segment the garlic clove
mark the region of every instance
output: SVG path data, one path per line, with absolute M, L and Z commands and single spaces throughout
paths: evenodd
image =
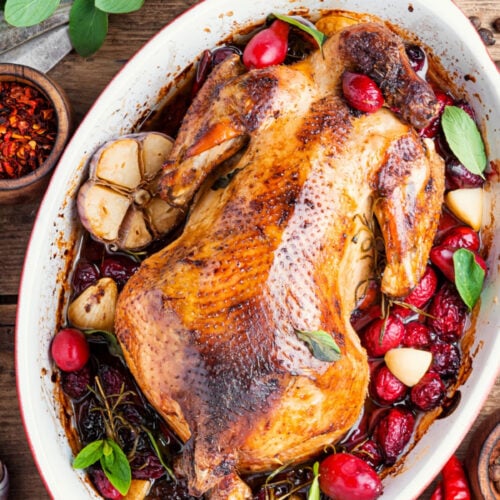
M 384 357 L 385 362 L 388 368 L 394 376 L 407 386 L 411 387 L 417 384 L 430 367 L 432 360 L 432 355 L 429 351 L 425 351 L 413 348 L 395 348 L 389 350 Z
M 114 328 L 114 318 L 116 305 L 118 294 L 118 288 L 116 282 L 111 278 L 106 277 L 100 279 L 93 285 L 87 288 L 74 300 L 70 304 L 68 308 L 68 319 L 71 325 L 82 330 L 91 329 L 102 330 L 112 332 Z
M 150 133 L 142 140 L 142 161 L 144 178 L 148 180 L 153 179 L 165 163 L 172 148 L 173 143 L 170 139 L 163 135 L 158 133 Z
M 445 198 L 445 202 L 448 208 L 461 220 L 467 224 L 476 231 L 480 230 L 482 221 L 483 205 L 483 188 L 464 188 L 462 189 L 458 189 L 448 192 Z

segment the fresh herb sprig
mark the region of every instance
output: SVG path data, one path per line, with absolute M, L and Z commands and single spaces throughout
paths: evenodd
M 72 45 L 79 54 L 84 57 L 90 56 L 102 46 L 108 31 L 108 14 L 123 14 L 137 11 L 143 6 L 144 0 L 74 0 L 70 11 L 69 24 L 69 32 Z M 62 0 L 5 0 L 4 15 L 6 22 L 16 27 L 23 27 L 32 26 L 40 23 L 51 16 L 60 4 Z

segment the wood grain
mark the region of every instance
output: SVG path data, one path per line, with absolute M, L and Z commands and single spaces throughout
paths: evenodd
M 0 421 L 2 428 L 0 435 L 0 458 L 7 463 L 11 480 L 11 499 L 45 499 L 49 498 L 32 459 L 20 418 L 15 383 L 14 350 L 14 331 L 17 296 L 24 255 L 40 201 L 38 197 L 23 205 L 0 206 L 0 225 L 2 237 L 0 242 Z M 74 53 L 70 54 L 49 73 L 66 91 L 74 108 L 77 123 L 81 121 L 85 114 L 104 88 L 133 54 L 169 21 L 197 2 L 193 0 L 147 0 L 140 11 L 131 14 L 110 17 L 109 34 L 103 47 L 94 56 L 84 59 Z M 458 0 L 457 3 L 467 15 L 477 15 L 481 20 L 482 26 L 490 28 L 493 20 L 500 16 L 499 0 Z M 500 379 L 485 404 L 474 426 L 473 430 L 496 409 L 500 406 Z M 500 60 L 500 34 L 495 35 L 497 43 L 488 49 L 494 60 Z M 466 455 L 472 432 L 465 439 L 458 452 L 460 458 Z M 429 498 L 429 491 L 422 497 Z

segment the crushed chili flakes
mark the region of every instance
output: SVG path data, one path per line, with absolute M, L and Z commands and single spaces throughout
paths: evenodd
M 21 177 L 37 169 L 48 157 L 54 145 L 57 133 L 57 119 L 55 111 L 49 100 L 38 90 L 26 84 L 10 81 L 0 81 L 0 179 L 11 179 Z

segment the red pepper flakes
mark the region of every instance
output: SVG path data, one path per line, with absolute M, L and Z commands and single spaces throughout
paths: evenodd
M 0 179 L 11 179 L 23 176 L 37 169 L 48 157 L 54 145 L 57 133 L 57 123 L 55 110 L 49 100 L 40 92 L 36 89 L 23 83 L 8 81 L 0 81 Z

